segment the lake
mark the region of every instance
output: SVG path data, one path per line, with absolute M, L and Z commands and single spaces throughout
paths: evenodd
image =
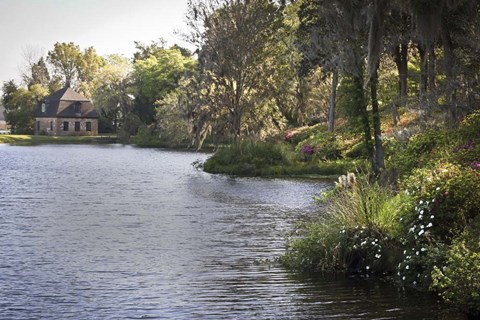
M 378 280 L 323 276 L 303 276 L 292 273 L 273 263 L 269 263 L 284 252 L 286 239 L 298 220 L 304 219 L 318 210 L 311 197 L 329 185 L 321 182 L 277 179 L 235 178 L 207 174 L 193 169 L 192 162 L 206 159 L 206 154 L 136 148 L 128 146 L 51 145 L 27 147 L 0 145 L 0 319 L 329 319 L 464 319 L 427 294 L 398 288 Z

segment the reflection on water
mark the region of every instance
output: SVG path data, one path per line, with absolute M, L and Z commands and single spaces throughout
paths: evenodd
M 55 319 L 158 319 L 324 319 L 382 319 L 413 318 L 417 319 L 460 318 L 437 303 L 428 295 L 403 291 L 378 281 L 303 277 L 291 274 L 277 266 L 259 262 L 278 257 L 283 251 L 286 236 L 297 219 L 314 211 L 312 196 L 326 186 L 319 182 L 278 180 L 240 179 L 209 175 L 192 169 L 191 162 L 207 157 L 201 154 L 139 149 L 120 146 L 55 146 L 21 147 L 2 146 L 0 153 L 0 319 L 48 318 Z

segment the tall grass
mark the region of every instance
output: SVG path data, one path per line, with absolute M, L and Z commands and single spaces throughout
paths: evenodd
M 297 269 L 313 271 L 342 271 L 358 273 L 389 273 L 393 272 L 397 257 L 395 238 L 399 229 L 399 215 L 401 211 L 401 195 L 393 196 L 393 192 L 381 186 L 376 182 L 370 182 L 365 178 L 360 178 L 351 188 L 338 190 L 325 206 L 325 211 L 318 219 L 307 227 L 303 236 L 291 242 L 286 254 L 282 260 L 287 266 Z

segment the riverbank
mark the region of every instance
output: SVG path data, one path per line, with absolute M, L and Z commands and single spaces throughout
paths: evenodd
M 326 209 L 294 233 L 294 239 L 289 244 L 287 252 L 281 260 L 289 268 L 304 272 L 340 273 L 365 277 L 385 277 L 401 287 L 409 287 L 424 291 L 431 291 L 475 319 L 480 318 L 480 211 L 480 111 L 467 117 L 456 130 L 439 126 L 412 136 L 404 141 L 392 138 L 385 139 L 386 169 L 376 179 L 367 171 L 363 174 L 350 174 L 340 178 L 335 188 L 325 194 L 323 201 Z
M 21 145 L 28 145 L 51 144 L 104 144 L 117 143 L 118 141 L 117 137 L 108 135 L 109 136 L 50 136 L 28 135 L 0 135 L 0 143 L 8 144 Z

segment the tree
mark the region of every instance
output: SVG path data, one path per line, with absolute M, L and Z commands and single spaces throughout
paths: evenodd
M 137 55 L 137 58 L 134 64 L 134 75 L 136 86 L 136 98 L 135 105 L 136 113 L 145 124 L 152 124 L 155 119 L 155 103 L 159 100 L 161 100 L 178 87 L 178 83 L 182 76 L 195 68 L 196 62 L 190 57 L 185 57 L 180 50 L 160 48 L 156 45 L 143 49 L 142 53 Z M 148 58 L 142 58 L 147 55 L 148 53 Z
M 257 114 L 255 109 L 260 101 L 267 102 L 262 98 L 255 102 L 255 97 L 259 92 L 259 80 L 266 79 L 272 74 L 271 64 L 266 63 L 270 55 L 275 33 L 279 22 L 280 12 L 274 4 L 266 0 L 238 1 L 228 0 L 216 1 L 189 1 L 189 24 L 191 31 L 189 40 L 199 48 L 199 62 L 203 73 L 210 73 L 210 78 L 219 94 L 216 98 L 222 102 L 229 115 L 228 123 L 231 135 L 235 141 L 239 140 L 243 131 L 248 132 L 248 127 L 244 122 L 249 115 L 253 119 Z
M 13 81 L 11 81 L 4 83 L 2 101 L 5 108 L 5 119 L 13 133 L 18 134 L 33 134 L 35 122 L 34 115 L 34 111 L 39 101 L 49 94 L 47 89 L 38 84 L 31 85 L 28 89 L 17 87 Z
M 82 58 L 82 54 L 78 45 L 76 45 L 72 42 L 68 43 L 61 43 L 57 42 L 54 46 L 54 49 L 48 52 L 47 59 L 52 65 L 56 73 L 62 77 L 64 86 L 75 86 L 79 79 L 79 67 L 81 63 Z
M 38 62 L 33 64 L 31 67 L 31 77 L 28 83 L 28 87 L 35 84 L 39 84 L 43 86 L 44 87 L 48 87 L 50 84 L 51 79 L 49 73 L 48 68 L 43 57 L 41 57 Z
M 105 63 L 97 76 L 97 80 L 99 84 L 95 89 L 93 93 L 93 100 L 101 116 L 116 133 L 119 127 L 131 134 L 135 134 L 136 127 L 133 115 L 133 95 L 134 90 L 132 73 L 133 71 L 133 65 L 125 58 L 118 55 L 109 55 L 104 60 Z

